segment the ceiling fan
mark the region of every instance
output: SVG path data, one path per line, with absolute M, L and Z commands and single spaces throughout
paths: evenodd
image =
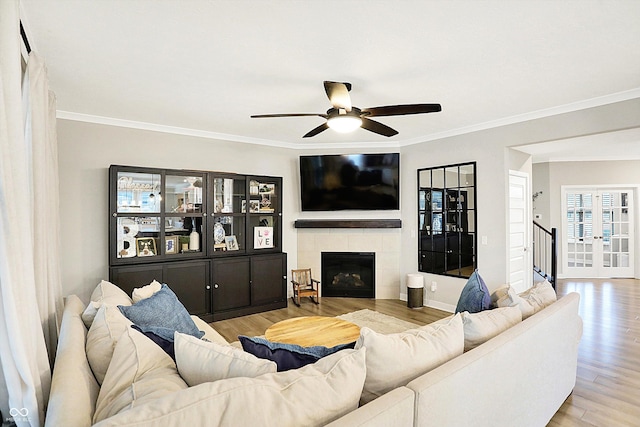
M 360 127 L 377 134 L 389 137 L 396 135 L 398 131 L 379 122 L 369 119 L 372 117 L 406 115 L 438 112 L 442 110 L 440 104 L 412 104 L 381 106 L 362 109 L 352 106 L 349 92 L 353 86 L 349 83 L 343 82 L 324 81 L 324 89 L 333 107 L 325 113 L 293 113 L 252 115 L 251 118 L 293 117 L 312 116 L 318 116 L 326 119 L 325 123 L 313 129 L 303 136 L 305 138 L 314 136 L 329 128 L 333 129 L 339 132 L 349 132 Z

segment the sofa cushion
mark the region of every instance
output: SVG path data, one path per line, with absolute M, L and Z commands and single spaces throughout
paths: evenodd
M 87 359 L 90 365 L 94 375 L 99 384 L 102 384 L 106 372 L 111 360 L 114 350 L 116 344 L 121 335 L 130 327 L 131 323 L 115 306 L 105 304 L 100 307 L 90 328 L 87 335 L 86 348 Z
M 557 300 L 557 296 L 554 289 L 549 282 L 545 280 L 544 282 L 538 282 L 533 286 L 527 290 L 519 294 L 510 286 L 507 289 L 507 294 L 499 298 L 495 304 L 499 307 L 518 307 L 522 313 L 523 320 L 529 317 Z
M 494 290 L 491 294 L 491 307 L 494 308 L 498 307 L 497 305 L 497 301 L 507 295 L 510 285 L 506 284 L 508 285 L 503 285 Z
M 347 349 L 321 359 L 316 363 L 295 370 L 266 374 L 253 378 L 240 377 L 205 383 L 180 391 L 121 413 L 95 426 L 100 427 L 121 425 L 152 426 L 257 426 L 268 425 L 291 426 L 319 426 L 324 425 L 356 409 L 365 378 L 365 348 L 358 351 Z
M 93 420 L 95 423 L 132 408 L 187 388 L 187 384 L 182 380 L 178 373 L 174 362 L 164 351 L 142 334 L 132 328 L 128 328 L 126 332 L 120 337 L 113 353 L 113 357 L 105 376 L 96 404 L 96 409 Z
M 516 307 L 504 307 L 491 310 L 487 310 L 477 313 L 462 312 L 462 316 L 464 333 L 464 351 L 470 350 L 487 341 L 512 326 L 522 321 L 522 315 L 520 310 Z
M 236 347 L 209 342 L 187 335 L 176 332 L 175 337 L 175 351 L 177 368 L 179 373 L 189 386 L 194 386 L 206 382 L 215 381 L 228 378 L 241 377 L 255 377 L 263 374 L 276 372 L 276 364 L 271 361 L 258 358 Z
M 299 368 L 303 366 L 317 362 L 320 359 L 341 350 L 346 349 L 353 348 L 355 343 L 342 344 L 329 348 L 322 346 L 303 347 L 298 345 L 282 343 L 272 342 L 260 337 L 255 337 L 239 336 L 238 338 L 245 352 L 247 352 L 259 358 L 270 360 L 277 364 L 277 370 L 280 372 Z
M 522 314 L 522 318 L 523 320 L 534 314 L 534 309 L 532 305 L 526 300 L 518 295 L 513 287 L 509 287 L 507 290 L 507 294 L 499 298 L 495 304 L 499 307 L 515 307 L 519 308 Z
M 185 308 L 173 292 L 166 284 L 162 284 L 161 290 L 154 294 L 149 298 L 143 299 L 131 306 L 118 306 L 121 312 L 144 332 L 151 332 L 169 341 L 173 341 L 175 331 L 195 336 L 200 339 L 204 334 L 204 332 L 199 331 L 194 322 Z
M 538 282 L 533 286 L 527 290 L 518 295 L 529 302 L 533 308 L 535 313 L 549 305 L 557 301 L 557 295 L 551 284 L 546 279 L 542 282 Z
M 491 305 L 491 296 L 485 283 L 476 269 L 469 278 L 462 291 L 457 304 L 455 313 L 465 312 L 474 313 L 489 309 Z
M 115 285 L 103 279 L 95 288 L 90 298 L 90 302 L 85 309 L 82 315 L 82 319 L 88 329 L 91 325 L 99 308 L 105 303 L 115 306 L 120 305 L 127 306 L 132 304 L 132 301 L 124 291 Z
M 366 361 L 367 373 L 361 403 L 365 403 L 374 399 L 399 386 L 405 385 L 413 379 L 457 356 L 463 353 L 464 347 L 464 334 L 461 315 L 456 313 L 448 322 L 429 325 L 399 333 L 386 335 L 377 333 L 366 327 L 361 328 L 361 334 L 355 346 L 356 350 L 363 347 L 367 349 Z
M 135 288 L 132 292 L 132 301 L 134 304 L 142 300 L 150 297 L 161 290 L 162 284 L 155 280 L 154 280 L 148 285 L 144 286 L 140 288 Z

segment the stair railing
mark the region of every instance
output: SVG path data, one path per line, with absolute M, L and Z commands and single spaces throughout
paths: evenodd
M 546 229 L 535 221 L 533 221 L 533 268 L 536 273 L 550 282 L 554 289 L 556 288 L 557 270 L 557 228 Z

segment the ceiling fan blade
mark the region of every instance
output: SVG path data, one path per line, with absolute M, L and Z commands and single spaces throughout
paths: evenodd
M 442 110 L 441 105 L 439 104 L 407 104 L 403 105 L 395 105 L 375 107 L 362 109 L 362 114 L 368 117 L 385 116 L 405 115 L 438 112 Z
M 324 131 L 329 127 L 327 123 L 326 122 L 321 125 L 313 129 L 303 136 L 303 138 L 313 137 L 314 136 Z
M 351 100 L 348 92 L 351 90 L 351 83 L 345 83 L 328 81 L 324 81 L 324 85 L 325 91 L 333 107 L 337 109 L 343 109 L 350 113 L 352 107 Z
M 325 118 L 327 118 L 327 115 L 322 113 L 285 113 L 281 114 L 270 114 L 256 115 L 252 115 L 251 118 L 264 118 L 285 117 L 296 117 L 313 116 L 317 116 Z
M 361 127 L 372 132 L 388 137 L 394 136 L 399 132 L 393 129 L 379 122 L 369 119 L 365 117 L 361 117 L 362 121 Z

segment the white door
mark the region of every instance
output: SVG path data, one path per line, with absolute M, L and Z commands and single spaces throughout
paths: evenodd
M 518 292 L 522 292 L 532 286 L 533 274 L 533 262 L 530 247 L 532 223 L 530 218 L 529 175 L 518 171 L 509 171 L 509 239 L 508 243 L 509 247 L 509 284 Z
M 563 211 L 565 212 L 563 220 L 564 235 L 563 254 L 565 276 L 579 278 L 634 277 L 633 253 L 634 243 L 634 229 L 633 194 L 632 190 L 605 188 L 563 188 Z

